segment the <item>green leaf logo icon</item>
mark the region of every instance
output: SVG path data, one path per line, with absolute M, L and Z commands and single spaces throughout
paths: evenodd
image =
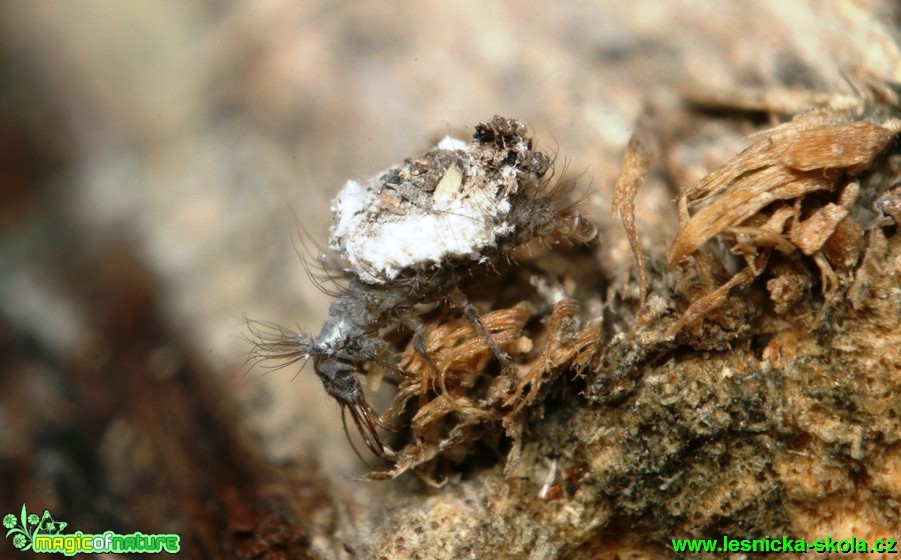
M 15 548 L 26 551 L 31 549 L 34 537 L 39 534 L 55 535 L 64 530 L 68 524 L 55 519 L 49 511 L 45 509 L 42 516 L 28 513 L 24 503 L 19 516 L 11 513 L 4 515 L 2 519 L 3 528 L 7 529 L 6 538 L 12 537 L 12 543 Z

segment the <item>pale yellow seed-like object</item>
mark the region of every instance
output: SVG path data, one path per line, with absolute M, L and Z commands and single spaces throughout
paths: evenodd
M 434 207 L 439 209 L 448 208 L 457 197 L 461 191 L 463 183 L 463 171 L 456 165 L 452 165 L 446 171 L 444 175 L 435 188 L 433 196 L 433 201 Z

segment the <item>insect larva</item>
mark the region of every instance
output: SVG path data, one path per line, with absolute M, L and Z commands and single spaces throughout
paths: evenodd
M 415 351 L 435 369 L 425 347 L 426 328 L 419 312 L 423 305 L 449 302 L 460 309 L 478 334 L 484 338 L 503 368 L 512 368 L 511 360 L 487 331 L 460 286 L 461 277 L 485 274 L 494 264 L 511 259 L 514 249 L 536 237 L 586 242 L 596 237 L 596 228 L 572 206 L 563 206 L 558 188 L 551 186 L 552 158 L 535 148 L 525 126 L 519 121 L 496 116 L 489 123 L 476 125 L 471 144 L 445 137 L 436 148 L 363 182 L 348 181 L 333 201 L 329 245 L 340 260 L 347 286 L 336 293 L 320 334 L 294 333 L 266 323 L 251 323 L 259 358 L 275 360 L 284 364 L 310 359 L 326 390 L 352 418 L 368 447 L 381 457 L 395 454 L 378 434 L 379 418 L 366 400 L 357 376 L 365 373 L 372 362 L 396 369 L 394 356 L 380 334 L 395 327 L 410 330 Z

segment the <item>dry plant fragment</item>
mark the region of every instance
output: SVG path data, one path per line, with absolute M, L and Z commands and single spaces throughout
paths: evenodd
M 791 307 L 796 302 L 802 298 L 810 287 L 810 281 L 807 275 L 794 273 L 787 273 L 769 280 L 766 285 L 770 295 L 770 299 L 774 302 L 774 311 L 780 315 L 786 313 Z
M 686 191 L 682 196 L 692 205 L 709 202 L 681 228 L 670 249 L 669 264 L 671 268 L 706 242 L 729 227 L 739 226 L 773 201 L 796 199 L 816 190 L 832 190 L 841 176 L 838 170 L 853 171 L 855 167 L 874 160 L 899 130 L 898 121 L 887 122 L 887 128 L 864 121 L 843 124 L 821 124 L 824 115 L 816 114 L 799 118 L 777 128 Z
M 394 468 L 386 472 L 373 474 L 371 478 L 395 477 L 413 468 L 426 480 L 432 480 L 437 468 L 433 460 L 442 454 L 452 457 L 465 456 L 469 447 L 482 436 L 483 431 L 499 424 L 514 441 L 508 460 L 508 469 L 517 461 L 523 409 L 538 400 L 541 387 L 553 381 L 565 369 L 579 370 L 586 367 L 602 336 L 596 322 L 581 328 L 578 302 L 564 298 L 553 307 L 540 347 L 521 332 L 534 313 L 532 306 L 523 302 L 511 308 L 498 310 L 482 315 L 482 322 L 506 351 L 516 358 L 517 365 L 514 371 L 495 373 L 490 370 L 492 354 L 485 342 L 479 338 L 472 326 L 462 319 L 445 320 L 429 326 L 427 354 L 434 359 L 439 378 L 435 379 L 430 366 L 414 348 L 408 347 L 401 361 L 405 374 L 394 401 L 383 417 L 384 422 L 395 421 L 410 400 L 418 401 L 418 409 L 410 422 L 411 443 L 399 451 Z
M 850 168 L 857 165 L 870 163 L 897 131 L 865 121 L 859 121 L 846 124 L 829 124 L 817 126 L 805 130 L 800 134 L 788 137 L 781 161 L 790 168 L 805 171 L 835 168 Z M 889 126 L 895 127 L 898 123 L 890 123 Z
M 850 95 L 820 94 L 801 89 L 789 89 L 769 88 L 765 89 L 745 88 L 733 91 L 718 91 L 684 88 L 681 95 L 690 104 L 717 110 L 766 112 L 777 115 L 793 116 L 816 108 L 836 111 L 847 110 L 858 107 L 860 103 L 859 98 Z
M 718 196 L 691 218 L 680 230 L 670 249 L 668 266 L 673 267 L 687 256 L 698 250 L 703 244 L 728 228 L 742 225 L 766 206 L 777 200 L 791 200 L 813 191 L 829 189 L 833 176 L 819 172 L 795 172 L 777 165 L 744 177 L 735 182 L 732 188 Z
M 884 179 L 870 173 L 896 145 L 901 123 L 898 118 L 900 108 L 895 104 L 878 105 L 886 99 L 873 92 L 871 100 L 857 103 L 851 112 L 846 99 L 836 103 L 843 109 L 826 108 L 801 115 L 786 123 L 754 135 L 756 142 L 681 194 L 681 207 L 699 209 L 683 223 L 668 252 L 668 265 L 671 270 L 691 256 L 700 257 L 702 245 L 720 235 L 734 254 L 741 255 L 749 266 L 720 287 L 693 303 L 667 331 L 671 337 L 720 305 L 728 290 L 747 284 L 766 270 L 770 252 L 775 250 L 779 257 L 775 264 L 797 252 L 807 258 L 820 272 L 820 283 L 825 299 L 819 318 L 851 282 L 851 269 L 858 263 L 865 230 L 853 217 L 863 191 L 879 193 L 885 186 Z M 809 283 L 800 279 L 807 274 L 804 269 L 791 268 L 770 280 L 767 285 L 778 313 L 784 313 L 806 290 Z
M 640 306 L 644 306 L 647 296 L 647 272 L 645 267 L 640 243 L 635 226 L 634 214 L 635 210 L 634 199 L 646 177 L 650 163 L 653 157 L 653 136 L 648 132 L 647 115 L 640 120 L 637 128 L 630 139 L 624 159 L 621 173 L 617 181 L 612 206 L 613 212 L 618 212 L 629 241 L 638 268 L 640 293 Z

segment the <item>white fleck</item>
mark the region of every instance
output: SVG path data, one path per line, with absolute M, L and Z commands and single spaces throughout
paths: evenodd
M 503 237 L 508 235 L 514 232 L 514 228 L 513 224 L 504 221 L 495 226 L 494 230 L 494 234 L 498 237 Z
M 555 305 L 567 297 L 562 285 L 556 281 L 552 287 L 548 282 L 546 277 L 538 275 L 531 275 L 529 279 L 530 284 L 534 287 L 540 296 L 551 305 Z
M 669 478 L 663 481 L 663 482 L 658 488 L 662 491 L 666 491 L 677 479 L 681 477 L 684 471 L 679 471 Z
M 320 344 L 331 350 L 335 347 L 335 343 L 344 338 L 344 332 L 347 326 L 345 321 L 343 320 L 333 324 L 329 330 L 321 333 L 318 342 Z
M 330 232 L 332 238 L 339 238 L 345 236 L 354 228 L 360 214 L 376 200 L 376 196 L 356 181 L 348 180 L 332 203 L 331 208 L 334 218 L 334 222 Z
M 518 171 L 515 166 L 505 166 L 501 171 L 501 175 L 503 178 L 507 187 L 505 194 L 510 195 L 515 194 L 518 190 L 518 184 L 517 179 Z
M 555 459 L 549 461 L 549 470 L 543 485 L 538 494 L 538 499 L 543 500 L 547 498 L 549 491 L 553 484 L 556 477 L 557 465 L 557 460 Z
M 469 145 L 466 141 L 460 140 L 449 135 L 445 137 L 437 144 L 436 149 L 448 151 L 463 150 L 469 150 Z

